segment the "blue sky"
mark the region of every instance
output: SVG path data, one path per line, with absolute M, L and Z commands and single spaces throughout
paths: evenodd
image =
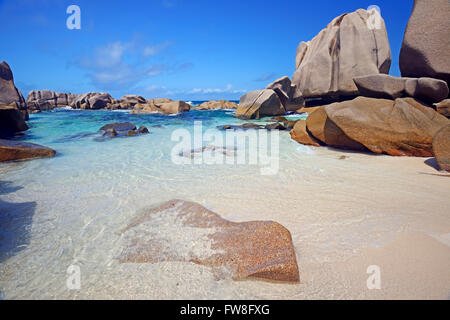
M 393 59 L 391 69 L 391 75 L 399 76 L 398 59 L 405 28 L 412 9 L 413 0 L 354 0 L 338 1 L 332 0 L 296 1 L 280 0 L 276 1 L 232 0 L 225 1 L 181 0 L 112 1 L 94 0 L 0 0 L 0 29 L 2 33 L 0 44 L 0 59 L 8 62 L 12 68 L 17 86 L 25 96 L 31 89 L 40 90 L 47 89 L 60 92 L 81 93 L 91 91 L 106 91 L 118 98 L 125 94 L 139 94 L 147 98 L 166 97 L 186 100 L 223 99 L 238 99 L 244 92 L 263 88 L 276 78 L 287 75 L 291 78 L 295 70 L 295 54 L 299 41 L 309 41 L 336 16 L 372 5 L 379 6 L 387 26 Z M 67 15 L 66 10 L 71 3 L 81 7 L 81 30 L 69 30 L 66 26 Z

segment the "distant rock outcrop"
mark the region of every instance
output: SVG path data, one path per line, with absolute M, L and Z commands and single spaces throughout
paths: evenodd
M 0 139 L 0 162 L 11 161 L 28 160 L 32 159 L 41 158 L 53 157 L 56 153 L 53 149 L 35 144 L 16 141 L 10 140 L 6 140 Z
M 58 107 L 63 107 L 70 106 L 79 95 L 68 93 L 59 93 L 48 90 L 44 90 L 40 91 L 31 91 L 28 93 L 27 102 L 28 107 L 31 112 L 38 111 L 46 111 L 51 110 Z
M 391 61 L 391 53 L 386 29 L 384 21 L 378 11 L 374 9 L 368 11 L 361 9 L 355 12 L 344 14 L 336 18 L 310 42 L 301 42 L 297 50 L 296 59 L 296 70 L 291 83 L 297 87 L 293 98 L 302 97 L 306 99 L 313 98 L 324 98 L 328 100 L 332 100 L 347 96 L 356 96 L 359 92 L 353 80 L 355 77 L 389 72 Z
M 182 101 L 173 101 L 169 99 L 154 99 L 152 100 L 148 100 L 143 104 L 136 104 L 132 112 L 133 114 L 146 113 L 153 113 L 172 114 L 176 114 L 184 112 L 190 111 L 191 107 L 190 105 Z
M 240 101 L 239 106 L 235 113 L 236 117 L 244 119 L 259 119 L 263 117 L 268 116 L 285 115 L 286 111 L 278 95 L 274 90 L 270 89 L 266 89 L 262 90 L 258 90 L 250 92 L 245 95 L 241 97 Z
M 441 101 L 447 97 L 449 93 L 449 89 L 447 83 L 443 80 L 428 78 L 403 78 L 395 77 L 383 74 L 377 74 L 375 75 L 364 76 L 354 78 L 354 82 L 358 88 L 360 94 L 367 97 L 394 99 L 404 97 L 411 97 L 432 103 Z
M 197 110 L 209 110 L 228 109 L 237 109 L 238 105 L 236 103 L 224 100 L 214 101 L 215 100 L 210 100 L 210 101 L 202 103 L 197 107 L 193 107 L 190 109 Z
M 450 2 L 447 0 L 415 0 L 413 10 L 407 26 L 400 54 L 400 69 L 403 77 L 412 77 L 416 78 L 425 77 L 440 79 L 446 81 L 450 86 L 450 43 L 449 39 L 450 25 Z
M 280 224 L 270 221 L 257 221 L 237 223 L 228 221 L 211 211 L 196 203 L 178 200 L 172 200 L 145 212 L 139 216 L 121 232 L 124 243 L 124 248 L 118 259 L 124 263 L 156 263 L 166 261 L 190 262 L 211 267 L 222 274 L 230 275 L 235 280 L 251 279 L 292 283 L 299 283 L 299 272 L 290 232 Z
M 94 110 L 107 108 L 110 105 L 114 103 L 114 99 L 112 98 L 110 94 L 106 93 L 91 92 L 89 93 L 85 93 L 80 95 L 75 98 L 70 106 L 76 109 L 92 109 Z

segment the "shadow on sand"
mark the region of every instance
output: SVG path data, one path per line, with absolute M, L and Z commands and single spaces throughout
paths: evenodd
M 10 182 L 4 181 L 0 181 L 0 263 L 22 250 L 29 244 L 30 232 L 33 217 L 36 207 L 36 202 L 10 203 L 2 200 L 1 195 L 14 192 L 21 189 L 21 187 L 16 187 Z

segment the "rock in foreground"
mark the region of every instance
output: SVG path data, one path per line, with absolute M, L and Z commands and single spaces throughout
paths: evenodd
M 450 172 L 450 124 L 443 128 L 434 136 L 433 141 L 433 151 L 437 162 L 440 169 Z
M 10 161 L 27 160 L 41 158 L 53 157 L 56 153 L 53 149 L 35 144 L 15 141 L 10 140 L 6 140 L 0 139 L 0 162 Z
M 191 262 L 212 267 L 217 271 L 229 270 L 234 280 L 253 279 L 294 283 L 299 282 L 299 273 L 290 232 L 278 223 L 269 221 L 257 221 L 238 223 L 227 221 L 215 213 L 198 204 L 179 200 L 172 200 L 145 212 L 121 232 L 126 245 L 119 258 L 122 263 L 154 263 L 166 261 L 176 261 Z

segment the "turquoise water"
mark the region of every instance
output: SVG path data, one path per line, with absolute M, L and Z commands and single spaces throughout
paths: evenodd
M 286 172 L 272 176 L 261 176 L 260 165 L 243 164 L 225 165 L 192 164 L 178 165 L 172 161 L 171 152 L 177 142 L 171 140 L 172 133 L 178 129 L 185 129 L 192 133 L 194 121 L 201 121 L 203 131 L 210 129 L 221 134 L 225 133 L 214 128 L 227 124 L 239 124 L 247 122 L 234 118 L 234 110 L 196 111 L 170 116 L 155 114 L 143 114 L 133 115 L 127 112 L 66 110 L 65 108 L 31 115 L 29 123 L 30 129 L 25 135 L 16 139 L 48 146 L 58 151 L 56 157 L 23 162 L 0 164 L 0 290 L 6 298 L 54 298 L 101 297 L 100 292 L 105 292 L 113 279 L 119 279 L 118 291 L 113 297 L 134 297 L 120 292 L 129 285 L 126 280 L 135 273 L 129 265 L 125 271 L 116 259 L 121 247 L 117 233 L 142 209 L 161 202 L 176 198 L 195 201 L 207 205 L 214 199 L 231 196 L 235 185 L 244 187 L 243 181 L 260 182 L 269 185 L 273 179 L 288 179 L 293 174 Z M 151 134 L 132 137 L 121 137 L 104 140 L 99 130 L 104 124 L 128 121 L 138 126 L 145 125 Z M 66 287 L 66 268 L 74 264 L 79 265 L 84 273 L 84 286 L 90 289 L 81 292 L 68 291 Z M 280 132 L 280 161 L 297 162 L 299 144 L 289 139 L 289 132 Z M 179 276 L 173 276 L 173 264 L 167 273 L 151 276 L 153 282 L 170 283 L 179 280 Z M 236 147 L 237 154 L 248 151 L 246 145 Z M 113 272 L 113 277 L 104 278 L 108 272 Z M 157 292 L 162 289 L 156 284 L 153 289 Z M 268 119 L 254 121 L 265 123 Z M 167 298 L 173 297 L 169 292 Z

